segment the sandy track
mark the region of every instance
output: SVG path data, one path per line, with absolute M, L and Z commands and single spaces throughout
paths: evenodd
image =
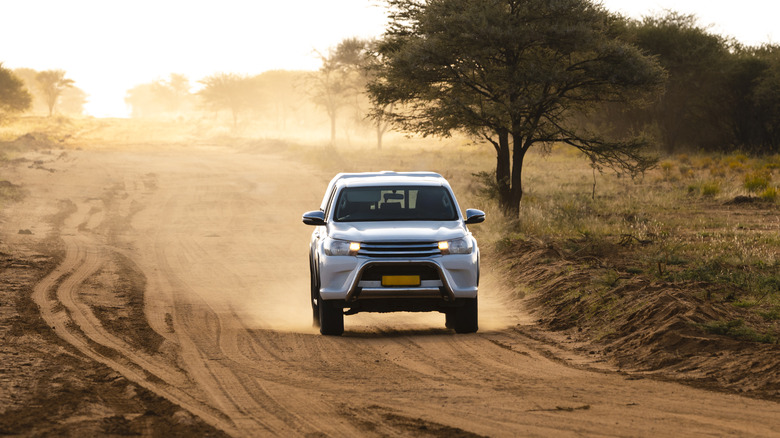
M 68 199 L 77 207 L 58 230 L 68 249 L 65 261 L 36 287 L 35 298 L 45 319 L 62 338 L 90 356 L 232 435 L 337 436 L 417 436 L 421 435 L 558 436 L 591 435 L 649 436 L 666 435 L 770 436 L 779 430 L 780 410 L 777 404 L 699 390 L 679 385 L 593 370 L 586 359 L 561 355 L 558 348 L 528 337 L 515 304 L 503 303 L 500 289 L 483 286 L 479 334 L 459 336 L 443 328 L 443 316 L 431 314 L 354 315 L 346 318 L 346 334 L 340 338 L 321 337 L 310 326 L 306 248 L 310 229 L 299 223 L 301 212 L 316 208 L 329 176 L 276 156 L 203 149 L 151 153 L 77 152 L 40 186 L 30 185 L 42 204 Z M 166 340 L 154 354 L 140 351 L 108 328 L 92 313 L 80 291 L 100 269 L 105 258 L 116 251 L 131 259 L 146 278 L 145 311 L 149 326 Z

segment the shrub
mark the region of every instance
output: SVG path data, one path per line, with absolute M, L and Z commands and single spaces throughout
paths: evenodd
M 760 198 L 766 201 L 772 201 L 772 202 L 776 200 L 778 196 L 778 190 L 776 187 L 772 187 L 770 186 L 765 189 L 763 193 L 761 193 Z
M 664 177 L 664 179 L 668 179 L 669 178 L 674 167 L 674 163 L 670 161 L 664 161 L 660 163 L 660 167 L 663 173 Z
M 744 180 L 744 186 L 746 190 L 751 193 L 755 193 L 759 192 L 768 188 L 771 181 L 771 173 L 765 170 L 759 170 L 757 171 L 751 172 L 745 175 Z
M 772 156 L 771 156 L 766 159 L 765 167 L 768 169 L 780 169 L 780 154 L 776 154 Z
M 477 185 L 476 189 L 477 193 L 483 197 L 494 200 L 499 199 L 499 192 L 498 185 L 496 181 L 496 175 L 495 171 L 491 172 L 481 171 L 476 173 L 472 173 L 472 176 L 476 179 Z
M 697 161 L 696 166 L 701 169 L 705 169 L 713 167 L 715 163 L 713 159 L 709 156 L 704 156 L 699 158 L 695 161 Z
M 715 177 L 719 177 L 724 178 L 727 174 L 726 168 L 720 165 L 714 164 L 710 169 L 710 174 Z
M 719 194 L 721 190 L 721 185 L 719 181 L 709 181 L 702 184 L 701 189 L 702 196 L 713 197 Z
M 729 321 L 714 321 L 699 325 L 705 332 L 714 334 L 723 335 L 747 341 L 764 343 L 777 344 L 777 339 L 774 335 L 767 333 L 760 333 L 751 327 L 745 324 L 745 320 L 740 319 Z

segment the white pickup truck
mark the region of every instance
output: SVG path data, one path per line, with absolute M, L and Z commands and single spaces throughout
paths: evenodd
M 445 314 L 445 325 L 459 333 L 472 333 L 478 330 L 477 298 L 479 278 L 479 251 L 476 241 L 466 225 L 484 222 L 485 214 L 481 211 L 469 208 L 463 218 L 449 183 L 438 174 L 429 172 L 397 172 L 385 171 L 370 173 L 340 173 L 331 180 L 319 210 L 304 213 L 302 219 L 305 224 L 315 226 L 310 244 L 311 302 L 314 322 L 324 335 L 341 335 L 344 330 L 344 316 L 360 312 L 437 311 Z

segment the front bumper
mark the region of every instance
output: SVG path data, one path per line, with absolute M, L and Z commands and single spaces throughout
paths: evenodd
M 479 254 L 477 248 L 470 254 L 452 254 L 421 258 L 384 258 L 380 259 L 358 256 L 321 256 L 319 269 L 321 286 L 320 293 L 324 300 L 344 300 L 346 304 L 364 300 L 381 299 L 413 300 L 418 299 L 440 299 L 446 301 L 454 301 L 460 298 L 476 298 L 478 290 L 479 268 Z M 422 280 L 420 286 L 382 286 L 380 282 L 363 279 L 365 272 L 371 268 L 414 269 L 426 269 L 437 273 L 437 279 Z

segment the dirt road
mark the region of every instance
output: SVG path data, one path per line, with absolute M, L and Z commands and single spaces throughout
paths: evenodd
M 36 286 L 33 297 L 43 317 L 61 339 L 140 386 L 167 399 L 216 428 L 234 436 L 764 436 L 779 436 L 780 408 L 776 403 L 711 392 L 605 370 L 590 358 L 573 356 L 560 346 L 539 340 L 517 302 L 507 301 L 489 272 L 481 290 L 480 332 L 461 336 L 445 329 L 443 314 L 363 314 L 346 317 L 344 337 L 322 337 L 311 327 L 306 252 L 310 229 L 300 223 L 301 212 L 317 208 L 329 175 L 276 155 L 200 147 L 159 151 L 75 151 L 47 156 L 39 168 L 20 168 L 14 176 L 30 190 L 27 199 L 4 212 L 3 232 L 10 243 L 28 244 L 36 236 L 60 239 L 66 251 L 63 262 Z M 22 228 L 33 234 L 15 236 Z

